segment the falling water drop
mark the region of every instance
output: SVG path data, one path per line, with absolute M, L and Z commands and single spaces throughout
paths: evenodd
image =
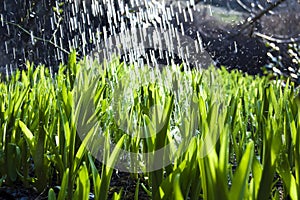
M 0 14 L 0 18 L 2 27 L 4 27 L 4 19 L 3 14 Z
M 183 37 L 185 35 L 183 23 L 180 23 L 181 31 Z
M 198 31 L 197 33 L 197 39 L 199 43 L 200 47 L 200 52 L 203 53 L 204 51 L 202 39 Z
M 16 54 L 14 46 L 13 49 L 13 59 L 16 59 Z
M 86 22 L 85 21 L 85 17 L 84 13 L 81 13 L 81 15 L 82 23 L 85 24 Z
M 192 23 L 194 21 L 193 14 L 193 12 L 191 8 L 189 6 L 188 8 L 188 12 Z
M 187 22 L 187 15 L 185 9 L 183 9 L 184 21 Z
M 194 43 L 195 46 L 196 52 L 198 54 L 199 53 L 199 49 L 197 40 L 194 41 L 195 45 Z
M 37 47 L 36 51 L 36 55 L 39 59 L 40 55 L 39 57 L 39 51 Z
M 9 76 L 9 69 L 8 65 L 5 65 L 6 77 L 8 80 Z
M 186 46 L 186 53 L 185 54 L 187 58 L 185 59 L 189 59 L 190 57 L 189 50 L 189 46 Z
M 238 52 L 237 43 L 238 42 L 234 41 L 234 53 L 237 53 Z
M 55 29 L 53 19 L 51 16 L 50 21 L 51 25 L 51 29 L 54 30 Z
M 180 22 L 179 21 L 179 17 L 177 11 L 176 14 L 175 13 L 176 16 L 176 20 L 178 26 Z
M 75 5 L 75 13 L 78 13 L 79 12 L 78 1 L 76 0 L 74 1 Z
M 178 8 L 180 15 L 182 13 L 181 4 L 179 0 L 178 2 Z
M 59 25 L 60 35 L 61 38 L 64 38 L 64 33 L 62 25 Z
M 191 0 L 189 1 L 191 6 L 194 7 L 195 7 L 195 1 L 193 0 Z
M 7 55 L 8 53 L 7 41 L 5 41 L 5 51 Z
M 10 37 L 10 27 L 7 23 L 6 28 L 8 37 L 9 35 Z
M 209 15 L 212 16 L 213 15 L 211 5 L 208 6 L 209 10 Z
M 3 1 L 4 11 L 7 11 L 6 3 L 7 2 Z

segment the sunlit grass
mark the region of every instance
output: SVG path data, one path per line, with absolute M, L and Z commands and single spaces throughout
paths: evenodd
M 182 72 L 179 67 L 174 66 L 159 70 L 146 67 L 139 68 L 121 63 L 117 59 L 102 65 L 88 61 L 76 62 L 75 54 L 71 54 L 69 64 L 61 67 L 54 76 L 43 65 L 36 68 L 28 64 L 28 69 L 22 72 L 18 71 L 7 80 L 0 83 L 0 185 L 10 186 L 19 183 L 26 187 L 36 187 L 39 192 L 47 191 L 48 199 L 88 199 L 91 192 L 96 199 L 108 199 L 110 183 L 114 167 L 118 168 L 123 161 L 137 183 L 134 196 L 138 199 L 139 193 L 142 189 L 149 195 L 149 199 L 258 199 L 277 198 L 281 195 L 295 199 L 299 199 L 300 185 L 299 177 L 300 139 L 300 103 L 299 94 L 292 83 L 287 81 L 284 87 L 266 77 L 247 76 L 235 71 L 230 73 L 223 69 L 210 68 L 202 71 L 193 70 Z M 161 157 L 154 152 L 169 145 L 168 153 Z M 104 150 L 98 160 L 105 160 L 103 164 L 96 164 L 95 157 L 100 149 Z M 154 160 L 164 158 L 159 169 L 152 165 Z M 123 151 L 135 153 L 136 157 L 124 157 Z M 114 199 L 123 199 L 121 187 L 120 192 L 113 195 Z M 104 140 L 97 139 L 100 129 Z M 145 183 L 140 183 L 140 177 L 144 177 Z

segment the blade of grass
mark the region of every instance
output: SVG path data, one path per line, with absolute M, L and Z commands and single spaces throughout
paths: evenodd
M 232 181 L 232 185 L 230 191 L 230 199 L 243 199 L 248 185 L 249 175 L 251 168 L 254 152 L 254 144 L 255 143 L 252 142 L 248 143 L 244 154 L 241 159 L 240 163 L 234 175 L 234 177 Z

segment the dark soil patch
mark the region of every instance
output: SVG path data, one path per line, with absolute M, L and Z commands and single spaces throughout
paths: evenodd
M 113 194 L 114 192 L 119 193 L 122 188 L 123 188 L 122 197 L 122 199 L 126 200 L 130 200 L 134 199 L 136 187 L 137 187 L 137 180 L 132 177 L 134 176 L 129 173 L 121 172 L 117 173 L 115 171 L 112 177 L 110 187 L 108 196 L 110 197 L 107 199 L 112 199 Z M 148 185 L 142 176 L 140 176 L 140 180 L 139 191 L 138 199 L 145 200 L 151 199 L 150 198 L 146 192 L 144 190 L 141 185 L 141 183 L 145 185 Z
M 47 199 L 47 197 L 44 193 L 44 195 L 39 194 L 37 191 L 32 188 L 24 188 L 24 186 L 20 185 L 16 185 L 12 187 L 4 186 L 0 188 L 0 200 L 38 200 Z

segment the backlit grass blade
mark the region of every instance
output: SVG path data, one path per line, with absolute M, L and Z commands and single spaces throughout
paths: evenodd
M 253 181 L 252 179 L 254 186 L 254 194 L 253 194 L 256 199 L 259 191 L 259 188 L 262 176 L 262 173 L 263 169 L 260 163 L 255 156 L 253 159 L 252 167 L 253 179 Z
M 77 175 L 78 173 L 78 176 L 76 182 L 76 190 L 75 190 L 73 198 L 76 200 L 80 200 L 89 199 L 90 188 L 89 173 L 87 167 L 85 163 L 83 163 L 79 169 Z
M 287 155 L 285 154 L 283 158 L 283 159 L 282 163 L 278 166 L 279 175 L 282 177 L 283 181 L 284 184 L 287 189 L 288 194 L 290 194 L 291 199 L 295 200 L 299 199 L 298 196 L 300 191 L 298 190 L 296 180 L 292 173 L 291 172 L 290 166 Z
M 113 172 L 113 168 L 118 158 L 122 148 L 125 138 L 128 135 L 123 135 L 120 139 L 115 146 L 115 147 L 108 157 L 107 163 L 104 165 L 101 178 L 100 191 L 98 195 L 102 195 L 100 196 L 104 199 L 107 199 L 108 189 L 109 189 L 110 181 Z M 105 151 L 109 151 L 110 147 L 110 145 L 109 144 L 105 150 Z M 109 137 L 109 134 L 107 134 L 107 137 Z M 107 140 L 108 142 L 110 141 L 108 140 Z
M 19 123 L 19 125 L 21 129 L 25 136 L 27 142 L 29 146 L 30 150 L 32 153 L 33 155 L 35 152 L 35 142 L 34 137 L 32 133 L 24 123 L 20 120 Z
M 53 189 L 51 187 L 48 192 L 48 200 L 56 200 L 56 195 Z
M 45 137 L 45 133 L 40 132 L 40 134 L 38 134 L 38 138 L 36 138 L 22 121 L 19 121 L 19 125 L 21 129 L 25 136 L 26 140 L 28 144 L 34 161 L 35 167 L 35 171 L 37 178 L 37 182 L 36 187 L 41 191 L 46 187 L 48 178 L 46 177 L 48 176 L 47 171 L 47 162 L 44 157 L 44 149 Z
M 65 200 L 68 195 L 67 192 L 68 192 L 69 184 L 69 170 L 68 167 L 64 173 L 62 181 L 60 188 L 59 195 L 58 193 L 58 198 L 56 199 L 61 200 Z
M 139 198 L 139 191 L 140 183 L 140 179 L 138 179 L 136 186 L 134 198 L 134 200 L 138 200 Z
M 97 169 L 92 158 L 91 154 L 88 154 L 88 157 L 91 169 L 93 179 L 93 183 L 95 196 L 95 200 L 100 200 L 101 195 L 100 192 L 101 179 Z
M 115 200 L 121 200 L 122 198 L 123 189 L 121 189 L 119 193 L 114 192 L 113 197 L 112 199 Z
M 9 143 L 7 147 L 7 161 L 6 165 L 8 170 L 8 178 L 13 182 L 17 180 L 17 174 L 20 158 L 20 149 L 17 145 L 13 143 Z
M 230 199 L 241 199 L 245 198 L 245 193 L 247 189 L 249 177 L 249 174 L 251 169 L 254 152 L 254 144 L 255 143 L 251 142 L 247 145 L 245 152 L 242 157 L 238 167 L 235 173 L 232 181 L 232 185 L 230 189 Z
M 155 150 L 159 150 L 159 149 L 163 148 L 166 143 L 167 133 L 171 114 L 173 107 L 173 103 L 174 97 L 173 95 L 167 99 L 164 106 L 163 116 L 160 116 L 159 117 L 159 113 L 155 113 L 159 119 L 161 117 L 161 120 L 158 121 L 158 125 L 161 126 L 162 124 L 161 130 L 159 130 L 157 134 L 155 133 L 157 132 L 150 134 L 152 135 L 156 135 L 155 139 Z M 163 169 L 159 169 L 152 172 L 151 171 L 152 183 L 152 192 L 153 198 L 155 197 L 156 193 L 158 190 L 163 178 Z M 153 164 L 155 165 L 155 161 L 156 162 L 160 159 L 162 159 L 157 155 L 159 154 L 154 154 L 154 160 Z M 157 117 L 156 120 L 158 120 Z
M 180 185 L 180 181 L 179 183 L 180 179 L 180 174 L 176 174 L 174 178 L 173 186 L 174 190 L 174 199 L 177 200 L 184 200 L 181 190 Z

